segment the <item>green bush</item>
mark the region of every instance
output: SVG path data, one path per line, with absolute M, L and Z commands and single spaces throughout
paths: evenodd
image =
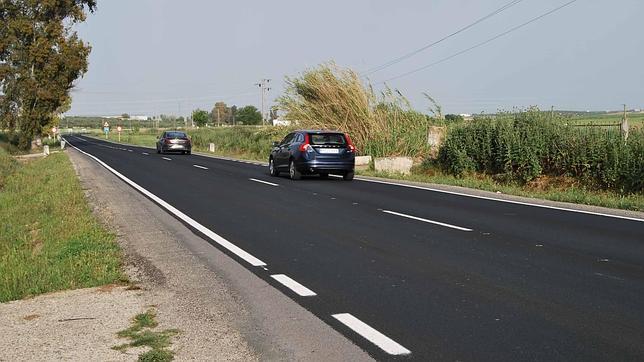
M 292 129 L 284 127 L 262 127 L 237 126 L 233 127 L 202 128 L 198 130 L 190 131 L 189 133 L 195 147 L 207 150 L 209 143 L 215 143 L 217 152 L 221 152 L 235 154 L 242 154 L 255 159 L 266 160 L 271 149 L 271 142 L 280 140 Z
M 438 160 L 443 169 L 452 174 L 459 176 L 470 171 L 474 171 L 495 175 L 503 174 L 504 178 L 522 183 L 528 182 L 542 175 L 565 176 L 573 177 L 592 187 L 616 191 L 622 193 L 635 193 L 642 192 L 644 185 L 644 133 L 641 129 L 632 131 L 627 142 L 623 140 L 618 129 L 597 127 L 578 127 L 565 125 L 566 119 L 558 115 L 554 117 L 548 113 L 532 108 L 524 112 L 505 113 L 450 127 L 445 140 L 439 151 Z

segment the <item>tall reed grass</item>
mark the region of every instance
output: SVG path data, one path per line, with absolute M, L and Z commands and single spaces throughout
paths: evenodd
M 407 99 L 398 91 L 387 88 L 377 96 L 372 87 L 364 84 L 356 72 L 349 69 L 341 68 L 332 63 L 327 63 L 304 72 L 295 78 L 287 77 L 285 92 L 278 100 L 279 108 L 286 112 L 285 118 L 294 122 L 301 128 L 330 129 L 348 132 L 361 153 L 376 156 L 403 156 L 420 157 L 428 151 L 427 140 L 428 127 L 436 123 L 433 119 L 426 115 L 413 110 Z

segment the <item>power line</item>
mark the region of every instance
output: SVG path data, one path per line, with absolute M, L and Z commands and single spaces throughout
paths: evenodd
M 413 51 L 391 60 L 379 66 L 374 67 L 364 72 L 361 76 L 366 76 L 372 74 L 402 61 L 419 53 L 444 41 L 476 25 L 492 17 L 517 4 L 524 0 L 514 0 L 510 2 L 483 17 L 468 25 L 440 39 Z
M 192 102 L 202 100 L 209 100 L 219 98 L 230 98 L 234 97 L 247 95 L 252 94 L 256 94 L 253 92 L 243 92 L 245 93 L 231 94 L 233 95 L 228 94 L 212 95 L 189 98 L 169 98 L 165 99 L 143 100 L 116 101 L 108 101 L 86 102 L 77 102 L 77 104 L 86 105 L 90 105 L 94 104 L 103 105 L 107 103 L 110 104 L 129 104 L 152 103 L 164 103 L 187 102 Z
M 489 43 L 495 40 L 521 28 L 525 26 L 549 15 L 577 1 L 578 0 L 572 0 L 539 16 L 532 19 L 484 41 L 461 51 L 439 60 L 435 62 L 399 75 L 385 80 L 376 84 L 381 84 L 404 77 L 428 68 L 439 64 L 465 53 Z

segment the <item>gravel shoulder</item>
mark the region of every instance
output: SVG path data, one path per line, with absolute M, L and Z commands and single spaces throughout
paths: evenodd
M 126 272 L 138 290 L 121 286 L 94 288 L 56 293 L 0 305 L 0 332 L 4 336 L 0 341 L 0 360 L 47 360 L 51 359 L 80 360 L 135 360 L 138 352 L 130 349 L 125 355 L 110 348 L 122 342 L 115 333 L 128 327 L 133 316 L 152 307 L 156 308 L 160 329 L 175 328 L 182 332 L 173 339 L 172 349 L 177 360 L 370 360 L 369 356 L 340 334 L 286 296 L 193 233 L 185 226 L 92 160 L 70 148 L 67 152 L 70 157 L 94 211 L 117 235 L 125 254 Z M 70 318 L 93 318 L 62 322 L 58 321 Z

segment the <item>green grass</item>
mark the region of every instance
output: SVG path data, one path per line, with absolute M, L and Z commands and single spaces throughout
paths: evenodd
M 16 163 L 4 150 L 0 148 L 0 172 L 4 185 L 0 185 L 0 274 L 0 303 L 53 291 L 98 286 L 127 280 L 121 270 L 121 252 L 113 234 L 107 231 L 92 214 L 73 168 L 65 153 L 59 153 L 23 164 Z
M 569 124 L 582 125 L 606 125 L 610 124 L 615 125 L 619 125 L 623 115 L 620 113 L 612 113 L 608 114 L 601 114 L 583 115 L 585 114 L 576 115 L 570 118 Z M 635 128 L 640 129 L 644 127 L 644 113 L 627 113 L 627 117 L 630 128 Z
M 132 347 L 148 347 L 151 349 L 139 355 L 138 361 L 171 361 L 174 356 L 173 352 L 167 349 L 171 343 L 171 338 L 180 332 L 175 329 L 169 329 L 161 331 L 153 331 L 158 325 L 156 318 L 156 313 L 154 309 L 150 309 L 144 313 L 139 314 L 134 317 L 130 327 L 116 334 L 121 338 L 129 338 L 130 342 L 113 347 L 114 350 L 124 351 Z
M 522 185 L 515 183 L 504 183 L 498 182 L 488 175 L 478 174 L 470 174 L 459 177 L 445 174 L 435 168 L 427 169 L 416 167 L 411 175 L 391 174 L 372 171 L 359 171 L 359 175 L 397 179 L 409 181 L 459 186 L 469 188 L 495 192 L 499 191 L 504 194 L 557 201 L 636 211 L 644 211 L 644 195 L 640 194 L 621 195 L 614 192 L 590 190 L 567 180 L 555 180 L 545 181 L 545 185 L 539 187 L 534 183 L 526 185 Z

